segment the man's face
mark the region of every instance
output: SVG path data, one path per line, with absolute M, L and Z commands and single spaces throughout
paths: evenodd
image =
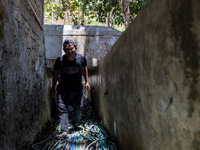
M 75 49 L 74 44 L 68 44 L 70 45 L 66 45 L 64 49 L 64 51 L 67 56 L 70 56 L 75 55 Z

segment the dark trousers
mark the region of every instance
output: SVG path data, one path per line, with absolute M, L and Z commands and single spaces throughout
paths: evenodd
M 73 107 L 74 115 L 71 122 L 72 124 L 76 124 L 79 120 L 80 121 L 82 115 L 81 106 L 82 93 L 82 89 L 74 90 L 68 90 L 64 88 L 60 88 L 57 90 L 58 104 L 59 115 L 59 119 L 61 126 L 61 131 L 64 132 L 68 132 L 69 116 L 68 114 L 69 106 L 71 106 Z

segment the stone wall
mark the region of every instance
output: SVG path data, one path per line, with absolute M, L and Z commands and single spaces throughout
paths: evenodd
M 200 69 L 200 15 L 199 11 L 200 5 L 200 1 L 194 0 L 158 0 L 150 0 L 150 2 L 144 7 L 136 18 L 118 40 L 100 63 L 97 69 L 90 72 L 91 96 L 95 110 L 102 119 L 105 126 L 111 136 L 118 144 L 120 150 L 195 150 L 200 149 Z
M 30 2 L 26 0 L 0 0 L 0 117 L 1 115 L 0 124 L 0 144 L 1 149 L 11 150 L 18 149 L 30 149 L 30 144 L 41 129 L 45 122 L 49 117 L 48 102 L 45 97 L 45 53 L 44 48 L 43 27 L 40 20 L 38 20 L 38 16 L 31 8 Z M 39 4 L 43 6 L 43 1 L 39 1 Z

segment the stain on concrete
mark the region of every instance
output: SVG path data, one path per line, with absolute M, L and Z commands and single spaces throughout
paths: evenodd
M 175 45 L 177 45 L 177 48 L 175 51 L 176 57 L 177 55 L 179 59 L 181 54 L 183 54 L 185 60 L 181 59 L 182 64 L 183 62 L 185 67 L 184 69 L 185 75 L 185 85 L 190 87 L 190 91 L 188 96 L 190 105 L 189 104 L 188 113 L 188 117 L 192 117 L 192 113 L 194 112 L 194 101 L 196 101 L 198 97 L 197 98 L 198 92 L 196 86 L 198 82 L 198 78 L 199 74 L 198 72 L 199 66 L 199 64 L 198 64 L 200 56 L 198 55 L 198 51 L 199 49 L 197 40 L 196 35 L 192 32 L 193 22 L 194 21 L 192 13 L 193 11 L 192 9 L 193 1 L 182 1 L 178 0 L 180 1 L 174 1 L 174 11 L 177 11 L 177 13 L 173 13 L 171 14 L 173 19 L 172 22 L 172 26 L 173 32 L 175 39 Z M 178 48 L 180 46 L 181 49 Z
M 195 135 L 194 139 L 192 143 L 193 145 L 193 149 L 195 150 L 199 150 L 200 148 L 200 132 L 197 132 Z

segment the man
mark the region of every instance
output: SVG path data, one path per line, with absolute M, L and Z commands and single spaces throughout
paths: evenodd
M 88 92 L 90 90 L 90 86 L 88 82 L 88 78 L 87 61 L 85 57 L 81 54 L 76 53 L 77 46 L 76 45 L 74 41 L 70 39 L 68 39 L 63 42 L 63 49 L 65 53 L 66 54 L 56 59 L 54 66 L 53 80 L 52 87 L 52 95 L 54 98 L 55 94 L 55 89 L 57 81 L 59 81 L 57 88 L 58 109 L 59 111 L 59 121 L 61 125 L 61 129 L 62 133 L 57 137 L 61 139 L 68 137 L 68 125 L 69 121 L 68 116 L 68 109 L 69 105 L 73 107 L 74 111 L 74 117 L 73 117 L 71 122 L 74 129 L 77 128 L 76 122 L 77 123 L 81 118 L 81 109 L 80 109 L 82 94 L 82 75 L 84 76 L 85 82 L 86 91 Z

